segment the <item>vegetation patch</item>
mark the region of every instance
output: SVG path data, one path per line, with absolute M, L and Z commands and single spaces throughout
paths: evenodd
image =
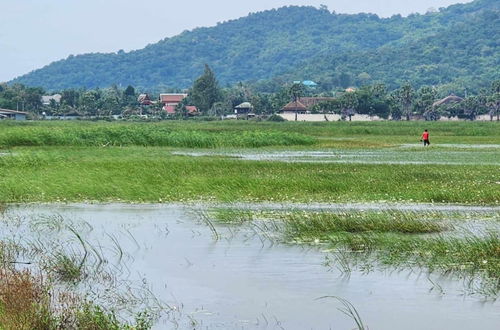
M 326 258 L 328 266 L 337 268 L 344 272 L 349 272 L 353 269 L 371 270 L 378 266 L 402 269 L 426 269 L 430 272 L 452 275 L 468 279 L 469 291 L 489 297 L 496 297 L 500 291 L 500 239 L 497 231 L 475 234 L 468 231 L 453 235 L 454 228 L 450 219 L 463 223 L 475 218 L 475 215 L 441 212 L 385 211 L 349 211 L 327 212 L 305 211 L 274 211 L 227 209 L 218 209 L 212 213 L 215 219 L 224 223 L 253 225 L 267 239 L 278 239 L 289 244 L 319 244 L 331 252 Z M 487 221 L 498 221 L 498 213 L 486 217 Z

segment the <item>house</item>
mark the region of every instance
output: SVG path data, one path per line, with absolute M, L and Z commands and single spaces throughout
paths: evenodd
M 249 102 L 244 102 L 238 105 L 234 108 L 234 112 L 238 119 L 239 118 L 244 118 L 248 119 L 250 117 L 254 117 L 255 115 L 253 112 L 254 108 L 252 104 Z
M 161 103 L 165 106 L 174 106 L 174 108 L 184 99 L 188 96 L 188 94 L 182 93 L 163 93 L 165 94 L 160 94 L 159 98 Z
M 434 102 L 432 106 L 435 107 L 443 105 L 451 104 L 456 103 L 460 103 L 464 101 L 464 99 L 453 94 L 451 94 L 451 95 L 444 98 L 435 102 Z
M 164 106 L 163 109 L 169 115 L 174 115 L 176 112 L 176 106 L 168 105 L 166 106 Z M 198 113 L 198 110 L 196 106 L 185 106 L 188 115 L 194 115 Z
M 21 121 L 26 120 L 26 116 L 27 114 L 28 113 L 19 111 L 4 109 L 0 108 L 0 120 L 4 119 L 21 120 Z
M 293 81 L 293 84 L 301 84 L 308 88 L 314 89 L 319 85 L 315 82 L 310 80 L 305 80 L 303 81 Z
M 140 105 L 144 106 L 148 106 L 153 104 L 153 103 L 148 94 L 140 94 L 138 97 L 137 101 L 138 101 Z
M 297 119 L 298 114 L 305 114 L 309 112 L 306 106 L 303 104 L 298 100 L 289 103 L 282 108 L 280 112 L 285 115 L 288 114 L 294 114 L 295 118 L 295 122 Z
M 288 103 L 281 109 L 281 113 L 286 114 L 290 113 L 297 114 L 304 114 L 308 112 L 308 108 L 302 103 L 301 104 L 300 100 L 296 100 Z
M 176 109 L 177 105 L 181 103 L 188 95 L 184 93 L 165 93 L 160 95 L 159 100 L 163 105 L 162 109 L 169 115 L 172 115 L 176 113 Z M 185 107 L 189 115 L 194 115 L 198 113 L 197 107 L 192 105 L 186 105 Z
M 312 88 L 313 89 L 317 87 L 319 85 L 313 81 L 309 80 L 306 80 L 302 82 L 303 85 L 309 88 Z
M 307 108 L 310 110 L 316 105 L 321 103 L 335 100 L 335 98 L 331 97 L 300 97 L 298 100 Z
M 301 97 L 294 101 L 290 102 L 281 109 L 281 113 L 285 114 L 289 113 L 293 113 L 304 114 L 310 112 L 317 105 L 326 102 L 336 100 L 332 97 Z
M 55 94 L 53 95 L 46 95 L 41 97 L 41 101 L 44 106 L 48 106 L 50 105 L 52 100 L 57 104 L 58 104 L 61 102 L 62 96 L 61 94 Z

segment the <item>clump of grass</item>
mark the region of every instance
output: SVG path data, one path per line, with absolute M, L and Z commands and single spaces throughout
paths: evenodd
M 84 275 L 83 266 L 79 263 L 74 258 L 62 253 L 60 253 L 55 256 L 55 259 L 52 265 L 52 269 L 55 273 L 58 279 L 63 282 L 74 283 L 78 282 Z
M 14 269 L 7 269 L 5 267 L 0 269 L 0 329 L 10 330 L 53 329 L 113 330 L 123 329 L 128 330 L 146 330 L 151 328 L 153 324 L 153 316 L 144 312 L 137 315 L 135 324 L 121 322 L 114 313 L 100 306 L 87 301 L 81 302 L 80 298 L 64 292 L 57 292 L 42 276 L 34 276 L 28 271 L 18 271 Z M 58 296 L 57 304 L 52 298 Z
M 338 308 L 339 312 L 340 311 L 349 317 L 355 322 L 357 330 L 364 330 L 368 329 L 364 324 L 359 313 L 352 303 L 345 299 L 337 296 L 322 296 L 324 297 L 317 298 L 317 300 L 329 298 L 335 299 L 341 303 L 343 307 Z
M 19 271 L 2 268 L 0 271 L 0 329 L 56 329 L 56 321 L 50 309 L 51 301 L 48 288 L 42 278 L 36 278 L 26 271 Z
M 253 220 L 255 216 L 255 211 L 250 210 L 246 210 L 226 208 L 215 208 L 209 211 L 210 217 L 220 223 L 231 224 L 239 224 Z
M 426 234 L 442 232 L 448 228 L 437 220 L 427 220 L 425 214 L 410 212 L 389 211 L 379 212 L 370 212 L 350 211 L 348 212 L 293 212 L 282 216 L 284 221 L 286 236 L 291 239 L 309 240 L 314 239 L 327 239 L 330 235 L 341 232 L 354 233 L 365 233 L 369 232 L 376 233 Z
M 75 314 L 77 328 L 87 330 L 118 330 L 123 328 L 123 326 L 117 319 L 114 313 L 105 311 L 102 307 L 94 305 L 89 303 L 85 303 L 80 309 L 76 311 L 76 316 Z
M 489 290 L 489 295 L 497 295 L 500 290 L 500 239 L 498 234 L 492 233 L 484 237 L 480 237 L 472 235 L 465 237 L 446 237 L 441 235 L 433 237 L 421 237 L 390 233 L 338 233 L 329 236 L 328 242 L 336 249 L 334 254 L 349 254 L 345 259 L 352 265 L 359 265 L 366 269 L 368 265 L 378 264 L 383 266 L 401 268 L 424 268 L 432 272 L 438 272 L 442 274 L 456 275 L 471 279 L 479 277 Z M 345 269 L 350 269 L 350 267 L 341 266 Z

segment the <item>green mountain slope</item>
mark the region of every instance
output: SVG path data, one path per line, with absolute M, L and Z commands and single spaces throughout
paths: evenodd
M 195 78 L 203 71 L 203 66 L 206 62 L 213 68 L 222 84 L 229 84 L 241 81 L 259 81 L 276 77 L 319 80 L 326 85 L 338 86 L 346 83 L 341 76 L 353 83 L 363 83 L 357 80 L 360 73 L 367 73 L 360 78 L 386 82 L 392 85 L 409 78 L 417 84 L 444 84 L 456 82 L 473 81 L 477 84 L 498 77 L 499 45 L 499 0 L 477 0 L 468 4 L 452 6 L 439 12 L 403 18 L 399 15 L 385 19 L 369 14 L 347 15 L 331 13 L 324 9 L 292 6 L 253 14 L 243 18 L 222 23 L 210 28 L 199 28 L 159 42 L 136 51 L 105 54 L 100 53 L 72 56 L 20 77 L 12 81 L 32 86 L 41 86 L 51 90 L 73 87 L 103 87 L 116 84 L 140 86 L 146 88 L 153 88 L 159 85 L 184 88 L 190 86 Z

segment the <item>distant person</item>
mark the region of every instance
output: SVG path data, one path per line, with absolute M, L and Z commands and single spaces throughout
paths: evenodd
M 420 141 L 422 142 L 423 140 L 424 146 L 430 145 L 429 137 L 429 133 L 427 129 L 425 129 L 423 133 Z

